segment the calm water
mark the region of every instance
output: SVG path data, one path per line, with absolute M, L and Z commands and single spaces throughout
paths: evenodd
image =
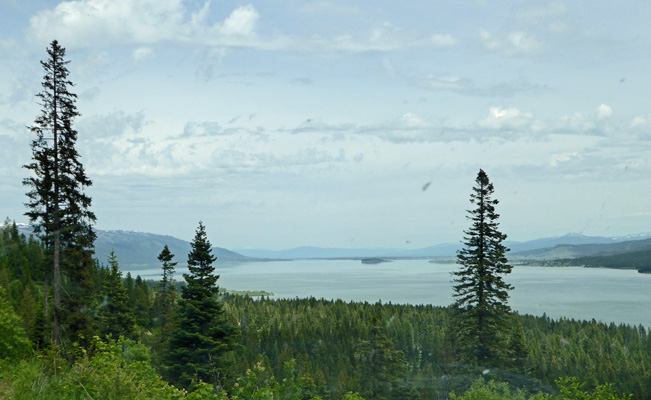
M 310 297 L 373 302 L 445 305 L 453 303 L 451 273 L 459 267 L 453 264 L 433 264 L 425 260 L 401 260 L 374 265 L 367 265 L 351 260 L 299 260 L 225 265 L 215 264 L 216 272 L 221 275 L 218 286 L 234 290 L 262 290 L 274 293 L 276 298 Z M 608 322 L 638 324 L 651 328 L 651 274 L 641 274 L 631 270 L 593 269 L 569 267 L 563 268 L 516 266 L 506 280 L 516 288 L 511 293 L 510 306 L 523 314 L 541 315 L 545 313 L 552 318 L 594 319 Z M 158 279 L 158 275 L 149 271 L 131 271 L 132 275 L 140 274 L 143 278 Z M 182 280 L 181 273 L 188 271 L 179 270 L 175 276 Z

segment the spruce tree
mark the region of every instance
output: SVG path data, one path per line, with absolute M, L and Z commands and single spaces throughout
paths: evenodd
M 232 348 L 237 331 L 226 317 L 223 305 L 218 298 L 218 288 L 216 284 L 219 276 L 214 274 L 213 264 L 217 259 L 212 253 L 211 245 L 207 238 L 204 225 L 200 222 L 191 246 L 191 251 L 188 256 L 188 274 L 183 275 L 187 284 L 183 289 L 176 311 L 175 329 L 170 336 L 165 357 L 168 368 L 167 373 L 170 381 L 175 384 L 188 387 L 199 380 L 217 385 L 221 384 L 224 372 L 223 357 Z
M 102 337 L 111 336 L 116 339 L 122 336 L 129 338 L 133 336 L 135 329 L 135 318 L 132 310 L 129 305 L 129 300 L 127 292 L 123 284 L 118 262 L 114 251 L 111 251 L 108 260 L 110 268 L 109 272 L 104 281 L 104 286 L 100 303 L 100 308 L 99 315 L 100 325 L 99 329 Z
M 457 338 L 459 347 L 471 360 L 484 364 L 496 363 L 503 354 L 509 328 L 510 308 L 508 304 L 508 292 L 513 287 L 504 281 L 503 275 L 510 273 L 512 268 L 506 257 L 508 250 L 502 243 L 507 236 L 499 231 L 498 215 L 494 210 L 499 201 L 492 198 L 494 188 L 485 172 L 480 169 L 476 179 L 476 184 L 470 197 L 470 201 L 476 208 L 469 210 L 467 218 L 472 222 L 470 229 L 465 231 L 464 246 L 457 254 L 457 261 L 461 266 L 460 270 L 453 273 L 456 277 L 454 281 Z
M 176 289 L 174 285 L 173 275 L 175 271 L 175 267 L 178 263 L 172 261 L 174 256 L 166 244 L 157 259 L 162 262 L 162 278 L 159 284 L 159 291 L 156 298 L 156 310 L 158 314 L 161 331 L 161 341 L 166 341 L 167 337 L 173 326 L 174 317 L 173 313 L 176 296 Z
M 22 182 L 29 188 L 27 195 L 29 200 L 26 206 L 30 209 L 26 213 L 51 255 L 51 272 L 53 279 L 53 338 L 56 344 L 61 344 L 62 326 L 68 329 L 72 340 L 79 340 L 91 334 L 90 316 L 87 311 L 93 287 L 91 277 L 92 263 L 92 252 L 95 236 L 92 226 L 96 216 L 90 210 L 91 198 L 82 191 L 92 184 L 79 160 L 80 156 L 76 150 L 77 131 L 73 127 L 74 118 L 80 115 L 75 104 L 77 96 L 69 90 L 73 85 L 69 78 L 65 49 L 54 39 L 47 49 L 48 59 L 40 62 L 45 72 L 42 83 L 43 90 L 36 96 L 40 99 L 41 113 L 30 128 L 35 137 L 31 142 L 32 162 L 24 167 L 32 174 Z

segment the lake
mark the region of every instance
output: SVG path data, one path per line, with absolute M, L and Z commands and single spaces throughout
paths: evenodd
M 459 268 L 453 264 L 435 264 L 425 260 L 399 260 L 373 265 L 363 264 L 358 260 L 296 260 L 291 261 L 257 262 L 238 264 L 215 264 L 216 273 L 220 274 L 219 286 L 232 290 L 262 290 L 274 293 L 275 298 L 309 297 L 358 301 L 411 304 L 430 304 L 445 307 L 453 302 L 452 278 L 451 273 Z M 605 322 L 623 323 L 651 327 L 651 274 L 640 274 L 633 270 L 595 269 L 572 267 L 553 267 L 515 266 L 512 273 L 506 277 L 506 281 L 514 286 L 509 303 L 513 309 L 522 314 L 541 315 L 545 313 L 552 318 L 596 319 Z M 134 277 L 139 274 L 146 279 L 159 279 L 160 273 L 150 270 L 130 271 Z M 179 281 L 188 269 L 179 269 L 175 276 Z

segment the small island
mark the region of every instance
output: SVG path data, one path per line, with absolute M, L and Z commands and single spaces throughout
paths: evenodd
M 363 259 L 360 261 L 364 264 L 378 264 L 388 262 L 390 262 L 390 260 L 383 259 L 379 258 L 365 258 L 367 259 Z

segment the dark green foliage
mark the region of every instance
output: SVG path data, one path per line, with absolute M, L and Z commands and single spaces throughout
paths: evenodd
M 403 399 L 407 398 L 403 384 L 407 369 L 407 363 L 403 352 L 397 349 L 393 340 L 387 336 L 386 329 L 380 323 L 378 317 L 374 315 L 371 319 L 371 328 L 368 337 L 360 341 L 355 350 L 356 365 L 359 372 L 358 382 L 362 390 L 361 394 L 367 398 L 376 399 Z
M 156 296 L 155 307 L 159 320 L 157 321 L 161 331 L 161 341 L 165 342 L 169 334 L 173 327 L 174 321 L 174 311 L 176 300 L 176 288 L 173 284 L 174 267 L 178 264 L 172 261 L 174 256 L 170 251 L 167 244 L 157 258 L 162 264 L 162 278 L 159 285 L 159 289 Z
M 133 290 L 130 298 L 136 319 L 138 325 L 148 330 L 152 328 L 153 302 L 151 290 L 145 281 L 138 275 L 135 280 Z
M 52 274 L 54 294 L 53 335 L 55 343 L 59 344 L 64 335 L 72 342 L 82 341 L 92 333 L 91 317 L 88 312 L 93 289 L 90 271 L 93 265 L 92 250 L 96 234 L 91 227 L 96 217 L 90 210 L 91 198 L 82 191 L 93 184 L 86 175 L 76 150 L 77 132 L 73 127 L 74 118 L 79 116 L 75 103 L 77 96 L 69 90 L 73 85 L 69 79 L 64 49 L 55 39 L 47 49 L 48 59 L 41 62 L 45 73 L 42 83 L 43 90 L 36 96 L 40 99 L 41 112 L 30 129 L 35 136 L 32 142 L 32 162 L 24 167 L 32 174 L 22 182 L 29 188 L 26 214 L 35 225 L 35 232 L 41 234 L 41 238 L 47 249 L 51 250 L 50 269 L 43 275 L 46 280 Z
M 177 307 L 175 328 L 169 339 L 165 358 L 168 368 L 167 373 L 171 382 L 187 387 L 200 380 L 218 385 L 226 372 L 224 366 L 225 360 L 224 356 L 231 348 L 236 331 L 225 315 L 223 305 L 217 298 L 218 290 L 216 283 L 219 276 L 215 275 L 213 264 L 216 260 L 211 251 L 211 245 L 207 238 L 204 226 L 200 223 L 192 244 L 192 249 L 188 256 L 188 264 L 189 274 L 184 274 L 187 285 L 183 288 L 181 298 Z
M 254 300 L 238 296 L 228 296 L 224 301 L 226 311 L 236 320 L 241 332 L 241 347 L 234 357 L 233 374 L 242 376 L 259 362 L 278 378 L 283 378 L 283 364 L 295 358 L 297 370 L 312 377 L 322 398 L 341 399 L 349 390 L 364 395 L 365 388 L 359 378 L 360 366 L 356 357 L 361 342 L 369 338 L 373 329 L 372 316 L 377 315 L 379 325 L 396 349 L 404 354 L 406 363 L 403 382 L 422 399 L 446 398 L 448 392 L 464 393 L 479 376 L 509 383 L 512 388 L 521 388 L 528 392 L 555 392 L 555 380 L 562 376 L 578 376 L 585 384 L 585 390 L 591 391 L 604 382 L 612 382 L 619 393 L 632 393 L 639 399 L 651 397 L 651 337 L 647 328 L 622 325 L 606 325 L 593 321 L 553 320 L 543 317 L 513 315 L 512 329 L 506 341 L 507 356 L 517 358 L 507 370 L 487 367 L 465 362 L 451 351 L 453 309 L 440 307 L 360 303 L 311 299 Z
M 592 256 L 580 257 L 572 259 L 551 260 L 549 263 L 553 265 L 576 265 L 588 267 L 599 268 L 628 269 L 636 269 L 640 272 L 651 273 L 651 250 L 638 251 L 627 253 L 602 256 Z
M 123 285 L 118 263 L 117 258 L 112 251 L 108 260 L 110 269 L 105 279 L 100 302 L 99 303 L 99 330 L 102 337 L 112 336 L 114 339 L 123 336 L 128 338 L 134 336 L 135 326 L 135 318 L 132 310 L 129 304 L 129 299 L 126 290 Z
M 499 365 L 505 351 L 505 337 L 508 333 L 510 308 L 508 304 L 508 291 L 513 288 L 503 280 L 502 275 L 510 273 L 512 268 L 508 263 L 505 255 L 508 250 L 502 243 L 506 238 L 506 234 L 499 232 L 498 215 L 494 210 L 499 201 L 492 198 L 494 189 L 485 172 L 480 170 L 475 181 L 476 185 L 470 197 L 470 201 L 476 208 L 468 211 L 468 218 L 472 223 L 470 229 L 465 232 L 464 248 L 458 252 L 457 259 L 462 268 L 454 274 L 455 307 L 456 311 L 455 326 L 457 332 L 458 346 L 468 359 L 483 365 Z

